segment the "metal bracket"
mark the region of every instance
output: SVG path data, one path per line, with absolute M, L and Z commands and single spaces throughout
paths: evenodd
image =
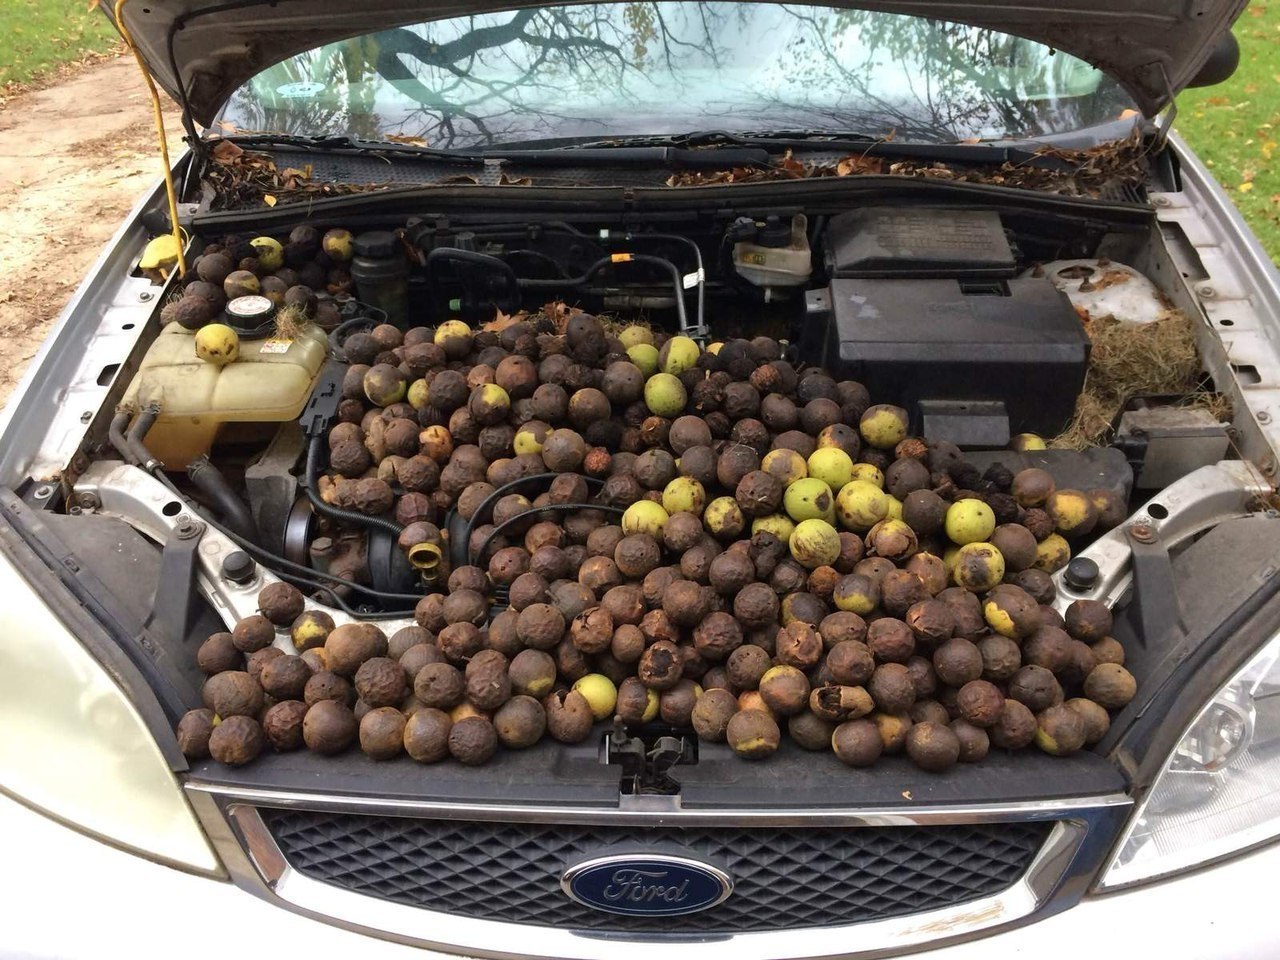
M 1156 532 L 1147 524 L 1137 523 L 1126 528 L 1131 553 L 1133 596 L 1129 614 L 1136 620 L 1135 633 L 1144 647 L 1158 638 L 1161 645 L 1172 647 L 1185 635 L 1186 629 L 1174 581 L 1173 570 L 1167 547 Z
M 101 505 L 100 514 L 120 518 L 154 541 L 167 544 L 176 538 L 177 527 L 192 518 L 181 512 L 182 503 L 155 478 L 139 468 L 116 461 L 95 461 L 88 466 L 76 485 L 76 495 L 92 494 Z M 240 550 L 239 546 L 215 528 L 206 528 L 201 535 L 195 563 L 198 587 L 229 629 L 239 620 L 257 611 L 257 594 L 264 586 L 280 579 L 260 565 L 256 576 L 243 583 L 224 577 L 221 563 L 226 555 Z M 307 598 L 305 608 L 324 611 L 339 625 L 356 619 L 339 608 Z M 378 625 L 388 634 L 414 623 L 412 617 L 378 620 Z M 282 650 L 291 651 L 293 646 L 286 635 L 278 635 L 276 643 Z
M 629 735 L 623 723 L 615 718 L 614 728 L 605 739 L 605 758 L 607 763 L 622 765 L 621 783 L 624 795 L 677 795 L 680 791 L 680 783 L 670 774 L 678 764 L 697 764 L 696 749 L 688 739 L 680 736 L 660 735 L 653 739 L 651 748 L 642 737 Z
M 187 636 L 198 611 L 200 597 L 197 586 L 198 550 L 200 539 L 206 529 L 205 524 L 180 517 L 172 536 L 166 541 L 162 551 L 159 579 L 152 605 L 152 611 L 144 627 L 178 639 Z
M 1257 498 L 1271 492 L 1271 485 L 1249 463 L 1242 461 L 1225 461 L 1197 470 L 1161 491 L 1135 512 L 1132 522 L 1148 527 L 1167 549 L 1228 518 L 1247 515 L 1255 510 Z M 1077 555 L 1096 563 L 1098 575 L 1086 586 L 1075 585 L 1066 579 L 1066 570 L 1054 574 L 1059 588 L 1055 605 L 1063 612 L 1075 599 L 1084 598 L 1100 600 L 1113 607 L 1131 587 L 1134 542 L 1124 526 L 1106 532 Z

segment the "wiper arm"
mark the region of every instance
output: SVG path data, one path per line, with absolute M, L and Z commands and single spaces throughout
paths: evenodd
M 472 151 L 452 151 L 392 142 L 356 140 L 346 136 L 307 137 L 294 135 L 253 134 L 220 137 L 244 147 L 284 147 L 331 152 L 373 155 L 396 155 L 421 159 L 434 159 L 453 163 L 481 165 L 487 162 L 510 163 L 525 166 L 587 166 L 591 167 L 632 166 L 665 167 L 675 169 L 723 168 L 729 166 L 768 166 L 769 152 L 763 149 L 697 150 L 674 146 L 638 146 L 624 145 L 596 148 L 587 145 L 549 148 L 530 148 L 495 146 Z
M 329 135 L 312 137 L 286 134 L 245 134 L 223 136 L 217 139 L 232 142 L 239 146 L 253 148 L 278 146 L 298 149 L 376 155 L 397 155 L 436 159 L 457 163 L 482 164 L 486 158 L 483 154 L 473 152 L 453 151 L 388 141 L 372 141 L 358 140 L 345 135 Z M 206 140 L 205 144 L 215 144 L 218 140 Z
M 749 166 L 767 167 L 770 163 L 769 151 L 763 148 L 739 147 L 708 149 L 691 149 L 673 146 L 641 146 L 621 144 L 617 146 L 582 146 L 539 149 L 519 149 L 491 148 L 483 155 L 490 159 L 500 159 L 524 166 L 579 166 L 602 167 L 624 166 L 663 167 L 675 169 L 718 169 Z
M 706 130 L 666 135 L 649 135 L 625 136 L 564 145 L 559 148 L 570 152 L 582 149 L 619 149 L 642 146 L 670 146 L 679 148 L 720 149 L 728 147 L 760 147 L 777 149 L 792 146 L 808 147 L 817 144 L 836 146 L 861 147 L 887 141 L 885 137 L 854 132 L 803 130 L 788 130 L 734 133 L 716 130 Z

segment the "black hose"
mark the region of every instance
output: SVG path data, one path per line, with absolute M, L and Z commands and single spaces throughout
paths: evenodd
M 518 257 L 523 257 L 539 261 L 552 267 L 561 278 L 565 277 L 564 269 L 560 262 L 550 255 L 531 249 L 514 249 L 505 254 L 507 260 Z
M 126 463 L 134 464 L 133 453 L 129 448 L 127 439 L 124 431 L 128 426 L 132 414 L 127 410 L 118 410 L 110 422 L 108 430 L 108 438 L 111 445 Z
M 671 276 L 676 295 L 675 300 L 681 328 L 688 330 L 688 319 L 683 297 L 684 289 L 681 274 L 675 264 L 664 258 L 643 254 L 628 253 L 601 258 L 587 268 L 585 272 L 577 277 L 552 279 L 519 279 L 518 283 L 522 289 L 557 289 L 563 287 L 581 287 L 586 285 L 595 274 L 607 267 L 625 263 L 640 263 L 658 267 L 667 271 Z
M 433 274 L 441 263 L 461 264 L 481 268 L 501 277 L 509 294 L 500 303 L 491 290 L 487 294 L 493 301 L 506 310 L 512 310 L 519 304 L 519 288 L 517 275 L 510 264 L 497 257 L 455 247 L 437 247 L 427 252 L 424 263 L 427 275 L 428 285 L 434 289 L 435 283 Z M 465 277 L 460 276 L 469 297 L 471 293 Z
M 317 512 L 336 520 L 367 527 L 382 529 L 397 538 L 403 529 L 400 524 L 386 518 L 370 516 L 333 506 L 322 499 L 317 490 L 317 481 L 320 474 L 320 460 L 324 440 L 320 433 L 311 438 L 308 450 L 306 468 L 305 487 L 309 501 Z
M 355 329 L 366 326 L 371 328 L 380 324 L 376 318 L 361 316 L 348 319 L 337 326 L 328 335 L 328 340 L 331 353 L 337 358 L 345 361 L 345 356 L 342 352 L 342 345 L 345 341 L 345 335 Z
M 692 250 L 697 270 L 697 325 L 693 332 L 705 333 L 705 272 L 702 252 L 697 242 L 685 235 L 665 233 L 637 233 L 603 230 L 596 234 L 585 233 L 566 221 L 549 221 L 536 224 L 541 229 L 550 230 L 586 240 L 598 240 L 635 242 L 654 241 L 678 243 Z M 508 226 L 497 226 L 475 231 L 477 235 L 492 235 L 522 229 L 520 224 Z M 536 251 L 513 250 L 510 255 L 520 253 L 536 253 Z M 553 258 L 542 256 L 555 263 Z
M 486 254 L 454 247 L 437 247 L 427 252 L 425 263 L 429 276 L 433 266 L 442 262 L 452 262 L 485 267 L 500 273 L 514 287 L 518 278 L 509 264 L 499 258 Z
M 140 412 L 126 436 L 127 447 L 133 454 L 134 458 L 132 462 L 143 467 L 148 470 L 152 470 L 152 464 L 159 464 L 145 446 L 145 439 L 160 413 L 161 409 L 159 403 L 152 401 Z
M 478 561 L 482 561 L 492 542 L 503 533 L 505 529 L 523 521 L 527 522 L 530 514 L 539 514 L 588 510 L 597 510 L 621 515 L 625 513 L 625 508 L 601 504 L 564 503 L 560 504 L 548 504 L 535 507 L 509 518 L 494 528 L 488 535 L 474 555 Z
M 190 463 L 187 469 L 188 476 L 192 482 L 212 503 L 213 509 L 221 518 L 224 525 L 249 540 L 257 541 L 259 533 L 248 506 L 234 491 L 220 470 L 205 456 L 200 456 Z
M 560 474 L 554 473 L 530 474 L 509 482 L 491 492 L 479 505 L 466 522 L 464 529 L 464 542 L 468 549 L 467 559 L 470 564 L 470 540 L 478 521 L 481 526 L 490 519 L 492 507 L 501 499 L 510 493 L 535 484 L 544 483 L 548 485 Z M 595 477 L 582 476 L 588 485 L 602 486 L 604 481 Z
M 157 467 L 151 473 L 178 498 L 191 504 L 193 510 L 207 522 L 261 562 L 270 565 L 283 578 L 326 591 L 336 605 L 351 616 L 377 620 L 402 618 L 413 615 L 413 608 L 375 613 L 363 613 L 350 607 L 333 591 L 334 586 L 346 587 L 381 600 L 405 600 L 415 604 L 421 599 L 420 595 L 385 592 L 344 578 L 296 563 L 248 540 L 209 517 L 203 515 L 189 497 L 184 493 Z
M 138 456 L 138 465 L 166 486 L 179 500 L 185 500 L 211 526 L 221 531 L 247 552 L 285 570 L 300 571 L 302 573 L 292 573 L 293 579 L 330 592 L 338 605 L 353 617 L 362 616 L 342 602 L 341 598 L 321 582 L 307 579 L 307 575 L 321 577 L 332 584 L 356 590 L 382 600 L 410 600 L 415 603 L 422 598 L 414 594 L 395 594 L 372 588 L 363 584 L 304 566 L 256 544 L 202 513 L 195 502 L 165 475 L 163 466 L 146 447 L 144 435 L 140 434 L 129 446 Z M 391 620 L 395 617 L 412 616 L 412 611 L 398 611 L 375 615 L 376 620 Z M 387 521 L 382 522 L 396 528 L 396 535 L 399 536 L 399 527 Z M 138 433 L 138 427 L 135 423 L 129 434 Z M 357 514 L 362 520 L 374 520 L 374 517 L 367 517 Z M 151 403 L 152 407 L 159 411 L 159 404 Z
M 313 578 L 321 578 L 330 584 L 347 587 L 382 600 L 406 600 L 415 604 L 421 597 L 416 595 L 385 592 L 335 575 L 322 572 L 291 561 L 243 537 L 214 520 L 202 514 L 193 500 L 179 489 L 164 472 L 161 465 L 146 448 L 143 439 L 136 442 L 143 469 L 158 480 L 180 500 L 189 503 L 198 515 L 260 561 L 285 570 L 296 571 L 287 575 L 294 580 L 327 591 L 339 607 L 352 616 L 362 616 L 368 619 L 393 619 L 413 615 L 412 609 L 371 614 L 363 614 L 347 606 L 332 588 Z

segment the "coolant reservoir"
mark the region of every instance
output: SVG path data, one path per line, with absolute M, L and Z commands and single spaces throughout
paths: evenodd
M 807 237 L 807 216 L 798 213 L 792 219 L 789 233 L 773 236 L 768 228 L 760 231 L 755 240 L 735 243 L 733 250 L 733 264 L 738 274 L 754 285 L 764 287 L 785 287 L 801 285 L 807 282 L 811 275 L 811 253 Z
M 314 324 L 306 325 L 295 339 L 241 340 L 238 360 L 221 367 L 196 358 L 193 332 L 171 323 L 164 328 L 148 350 L 124 398 L 138 410 L 155 400 L 162 410 L 145 440 L 149 451 L 169 468 L 183 469 L 195 458 L 208 453 L 223 425 L 242 423 L 279 423 L 299 416 L 328 353 L 327 335 Z

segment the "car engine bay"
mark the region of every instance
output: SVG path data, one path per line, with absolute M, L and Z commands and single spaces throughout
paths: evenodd
M 695 211 L 619 219 L 579 212 L 552 219 L 460 212 L 404 218 L 381 214 L 244 229 L 201 228 L 183 280 L 135 262 L 133 271 L 167 290 L 89 428 L 89 439 L 45 505 L 63 530 L 84 530 L 94 513 L 125 520 L 160 565 L 148 620 L 158 640 L 134 650 L 171 720 L 215 711 L 219 673 L 264 670 L 267 652 L 297 653 L 313 677 L 333 674 L 328 638 L 363 623 L 382 637 L 338 677 L 358 722 L 376 707 L 350 687 L 358 666 L 426 645 L 443 650 L 455 674 L 491 653 L 505 670 L 531 645 L 515 627 L 529 607 L 556 608 L 550 696 L 538 713 L 545 726 L 584 677 L 606 677 L 616 699 L 596 719 L 618 715 L 602 756 L 624 767 L 624 793 L 678 793 L 673 766 L 711 764 L 714 744 L 689 736 L 691 702 L 624 717 L 623 694 L 648 649 L 668 634 L 678 652 L 677 691 L 729 690 L 738 714 L 760 706 L 752 682 L 728 678 L 729 651 L 740 643 L 772 653 L 792 622 L 819 626 L 856 609 L 875 621 L 913 622 L 908 651 L 875 656 L 886 665 L 938 659 L 916 606 L 946 593 L 1013 590 L 1052 625 L 1076 602 L 1131 608 L 1115 635 L 1140 638 L 1160 621 L 1158 601 L 1133 602 L 1134 585 L 1120 549 L 1150 498 L 1224 468 L 1232 483 L 1262 493 L 1267 482 L 1236 456 L 1236 381 L 1213 333 L 1191 317 L 1172 262 L 1144 207 L 1036 200 L 1010 204 L 907 203 Z M 774 465 L 787 491 L 831 448 L 885 504 L 867 524 L 825 507 L 842 550 L 810 562 L 793 534 L 807 513 L 765 493 L 758 510 L 746 489 Z M 1017 533 L 994 580 L 965 582 L 955 560 L 967 539 L 922 516 L 913 495 L 937 511 L 972 502 Z M 921 666 L 910 703 L 882 691 L 865 709 L 833 706 L 809 734 L 817 745 L 840 720 L 913 712 L 915 722 L 966 722 L 954 698 L 965 677 L 939 685 L 934 666 Z M 1093 649 L 1076 633 L 1060 635 L 1076 656 L 1125 663 L 1141 685 L 1169 651 Z M 189 650 L 254 620 L 274 623 L 274 635 L 204 663 Z M 607 613 L 634 649 L 571 639 L 625 593 L 638 608 Z M 911 571 L 903 599 L 844 603 L 840 589 Z M 652 503 L 666 516 L 702 515 L 702 531 L 681 537 L 627 518 Z M 768 583 L 783 622 L 738 609 L 743 588 Z M 733 620 L 726 649 L 700 656 L 699 623 Z M 1108 700 L 1116 714 L 1087 743 L 1117 743 L 1130 693 Z M 300 738 L 302 688 L 268 692 L 253 714 L 295 703 Z M 741 552 L 752 569 L 736 578 L 711 577 L 711 560 Z M 1089 664 L 1058 662 L 1061 689 L 1079 694 Z M 470 694 L 447 712 L 493 720 L 504 702 L 478 707 Z M 424 707 L 404 661 L 405 688 L 400 725 Z M 824 661 L 804 666 L 814 698 L 833 683 Z M 619 550 L 646 529 L 645 558 L 628 566 Z M 999 633 L 979 615 L 964 644 Z M 663 632 L 645 618 L 688 605 Z M 884 441 L 867 418 L 887 410 L 892 426 Z M 663 598 L 672 578 L 694 591 L 678 601 Z M 1024 670 L 1070 653 L 1023 655 Z M 465 613 L 446 606 L 460 593 L 481 606 Z M 589 729 L 552 737 L 566 745 L 589 741 Z M 896 520 L 905 543 L 876 540 Z M 827 497 L 850 484 L 837 470 Z M 1049 492 L 1025 494 L 1024 475 Z
M 146 439 L 147 452 L 190 485 L 215 516 L 258 545 L 297 563 L 373 588 L 343 594 L 379 608 L 376 595 L 428 588 L 403 565 L 376 522 L 317 511 L 304 492 L 375 474 L 395 487 L 397 525 L 425 521 L 444 531 L 460 490 L 442 490 L 433 475 L 406 486 L 394 467 L 423 448 L 428 427 L 445 428 L 449 437 L 432 462 L 445 469 L 453 445 L 479 444 L 490 480 L 514 480 L 530 469 L 513 448 L 514 430 L 527 420 L 543 421 L 527 385 L 499 380 L 513 400 L 512 424 L 487 430 L 457 412 L 467 390 L 513 355 L 544 362 L 571 315 L 584 309 L 622 326 L 633 320 L 708 342 L 774 335 L 797 370 L 823 366 L 834 379 L 860 381 L 875 400 L 914 410 L 916 434 L 976 451 L 998 451 L 1023 432 L 1051 439 L 1069 426 L 1088 368 L 1089 340 L 1081 321 L 1094 276 L 1121 290 L 1137 272 L 1060 240 L 1047 263 L 1031 260 L 993 210 L 868 207 L 808 226 L 805 214 L 734 219 L 716 245 L 690 235 L 539 223 L 466 229 L 446 221 L 416 221 L 394 231 L 299 228 L 267 251 L 281 261 L 264 265 L 252 241 L 224 236 L 194 262 L 194 276 L 161 315 L 173 317 L 150 347 L 124 397 L 117 434 Z M 479 334 L 475 356 L 481 366 L 448 407 L 417 403 L 406 387 L 441 365 L 438 340 L 423 344 L 424 330 L 457 319 Z M 649 411 L 619 404 L 588 419 L 569 418 L 588 446 L 637 455 L 649 447 L 640 435 Z M 337 390 L 339 402 L 326 404 L 328 419 L 356 424 L 365 452 L 350 463 L 328 462 L 333 443 L 302 444 L 298 422 L 317 418 L 316 400 Z M 194 359 L 189 326 L 227 317 L 241 339 L 238 362 L 219 368 Z M 371 409 L 359 379 L 375 364 L 394 365 L 404 374 L 404 399 Z M 691 410 L 707 418 L 714 440 L 729 439 L 736 418 L 710 390 Z M 1130 465 L 1115 451 L 1096 481 L 1127 498 L 1132 490 Z M 600 384 L 602 371 L 568 366 L 552 379 L 570 391 Z M 1151 321 L 1169 310 L 1149 281 L 1136 301 L 1136 323 Z M 1094 465 L 1082 451 L 1046 453 L 1084 476 Z M 467 562 L 466 543 L 454 543 L 446 569 Z M 280 315 L 299 329 L 292 342 L 279 336 Z M 1219 439 L 1211 460 L 1227 453 L 1225 425 Z M 892 459 L 866 452 L 883 470 Z M 373 505 L 361 517 L 393 513 Z

